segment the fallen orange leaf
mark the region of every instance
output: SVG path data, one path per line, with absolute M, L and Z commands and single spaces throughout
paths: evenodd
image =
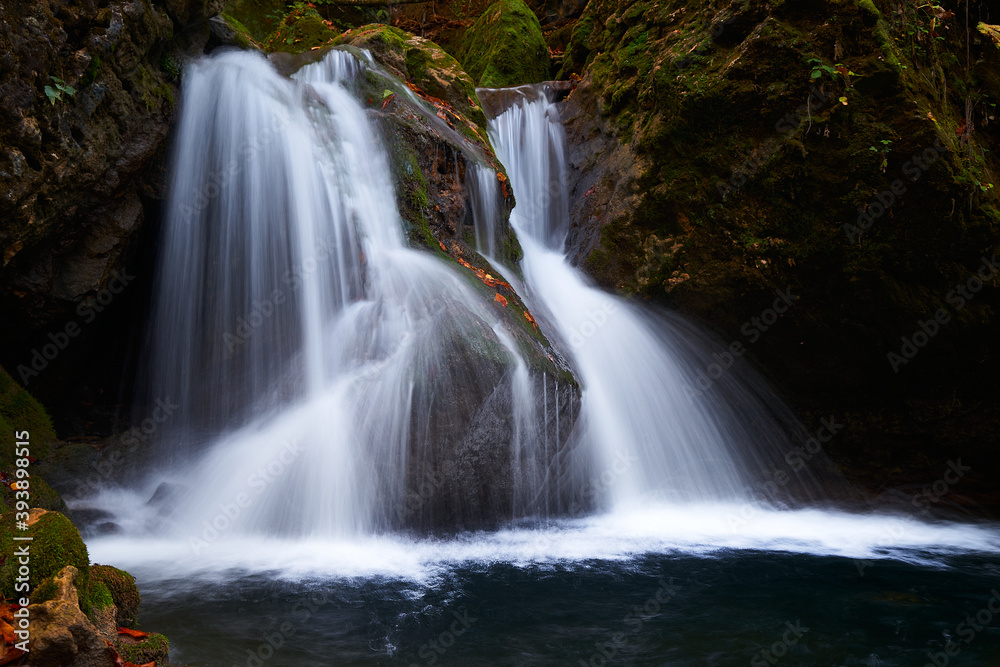
M 499 303 L 504 307 L 507 307 L 508 303 L 507 299 L 505 297 L 498 293 L 496 293 L 495 297 L 495 301 Z
M 19 648 L 10 648 L 0 656 L 0 665 L 6 665 L 18 659 L 27 653 Z
M 143 639 L 149 636 L 149 633 L 122 627 L 118 629 L 118 635 L 126 635 L 133 638 L 138 639 Z

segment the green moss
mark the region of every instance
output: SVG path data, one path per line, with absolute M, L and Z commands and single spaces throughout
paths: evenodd
M 221 16 L 234 28 L 238 24 L 242 29 L 237 32 L 245 32 L 247 36 L 257 42 L 263 42 L 270 34 L 274 32 L 286 12 L 286 0 L 228 0 Z
M 45 580 L 55 575 L 67 565 L 73 565 L 80 571 L 75 585 L 80 593 L 81 607 L 83 609 L 89 582 L 89 557 L 86 547 L 77 530 L 65 515 L 55 512 L 50 512 L 40 517 L 27 531 L 18 531 L 19 535 L 29 536 L 33 538 L 30 544 L 31 564 L 28 584 L 32 590 Z M 14 574 L 17 567 L 17 559 L 8 557 L 0 569 L 2 579 L 0 591 L 7 597 L 13 597 Z M 4 537 L 12 550 L 13 540 L 13 531 L 4 521 Z M 9 549 L 3 553 L 12 553 Z
M 29 447 L 31 456 L 41 459 L 49 457 L 52 447 L 57 439 L 50 419 L 42 405 L 14 380 L 4 369 L 0 366 L 0 431 L 7 439 L 16 432 L 27 431 L 29 435 Z M 4 440 L 7 444 L 0 449 L 0 468 L 9 469 L 14 465 L 14 448 L 10 444 L 10 440 Z
M 55 598 L 58 592 L 58 590 L 52 578 L 48 578 L 36 587 L 31 593 L 30 598 L 31 604 L 40 604 L 46 602 Z
M 550 65 L 547 48 L 537 17 L 522 0 L 500 0 L 488 7 L 468 32 L 461 51 L 461 63 L 472 78 L 481 87 L 503 87 L 543 81 L 550 77 Z
M 168 639 L 162 634 L 153 633 L 141 641 L 136 642 L 128 638 L 123 637 L 116 641 L 114 645 L 120 656 L 124 661 L 139 664 L 154 662 L 161 664 L 166 662 L 170 648 Z
M 54 489 L 38 474 L 32 470 L 29 481 L 30 501 L 31 507 L 68 514 L 68 509 L 60 494 Z M 8 508 L 14 508 L 17 499 L 15 490 L 3 484 L 0 488 L 0 496 Z
M 88 594 L 89 601 L 92 613 L 114 606 L 114 602 L 110 592 L 106 586 L 100 582 L 95 582 L 92 577 Z
M 90 569 L 92 581 L 102 583 L 109 591 L 112 599 L 117 608 L 117 625 L 124 627 L 131 627 L 135 622 L 141 600 L 141 596 L 135 582 L 135 578 L 127 572 L 110 566 L 94 564 Z
M 419 48 L 411 48 L 406 50 L 405 55 L 405 61 L 407 73 L 410 77 L 416 80 L 424 80 L 427 76 L 428 66 L 432 64 L 433 60 L 430 54 L 427 50 Z
M 94 55 L 85 72 L 81 80 L 79 88 L 83 88 L 90 85 L 96 78 L 102 63 L 101 59 L 98 55 Z
M 277 52 L 300 53 L 324 46 L 339 37 L 339 33 L 331 28 L 314 8 L 296 8 L 284 17 L 276 29 L 262 44 L 267 52 Z
M 133 78 L 139 96 L 149 113 L 153 113 L 161 109 L 165 102 L 171 109 L 175 104 L 175 99 L 173 89 L 160 75 L 143 63 L 136 71 Z
M 167 52 L 161 57 L 159 65 L 161 70 L 166 74 L 168 80 L 175 81 L 179 80 L 181 73 L 181 68 L 175 57 Z
M 234 33 L 233 40 L 237 46 L 243 49 L 259 49 L 258 41 L 262 41 L 253 36 L 250 30 L 237 18 L 224 12 L 220 17 Z
M 864 12 L 868 14 L 872 19 L 877 20 L 883 18 L 881 13 L 871 0 L 856 0 L 855 4 Z

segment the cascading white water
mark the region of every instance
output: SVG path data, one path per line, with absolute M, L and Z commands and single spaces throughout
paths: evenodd
M 450 265 L 406 246 L 387 159 L 379 138 L 351 88 L 362 65 L 348 53 L 335 50 L 286 79 L 256 54 L 229 53 L 195 63 L 187 73 L 175 169 L 158 278 L 152 343 L 154 395 L 179 398 L 178 417 L 160 433 L 178 480 L 190 490 L 178 495 L 170 519 L 187 531 L 225 515 L 227 531 L 260 535 L 343 536 L 411 523 L 405 495 L 430 478 L 430 490 L 416 502 L 479 490 L 445 489 L 432 471 L 446 465 L 442 431 L 479 418 L 475 396 L 490 398 L 510 430 L 509 455 L 512 468 L 513 506 L 494 510 L 499 517 L 529 510 L 530 480 L 538 479 L 538 405 L 525 360 L 493 310 Z
M 511 219 L 524 251 L 524 281 L 507 276 L 548 335 L 570 354 L 585 391 L 581 416 L 564 422 L 567 379 L 554 374 L 535 376 L 509 333 L 452 266 L 406 246 L 382 144 L 350 88 L 362 65 L 345 53 L 334 51 L 288 80 L 256 54 L 230 53 L 194 63 L 187 71 L 174 174 L 162 245 L 153 326 L 151 396 L 183 404 L 156 435 L 173 458 L 143 489 L 105 488 L 99 497 L 70 503 L 112 511 L 124 534 L 87 539 L 92 558 L 125 566 L 145 582 L 165 579 L 200 584 L 199 570 L 228 579 L 234 567 L 293 576 L 389 576 L 421 579 L 465 562 L 619 559 L 654 552 L 760 549 L 934 562 L 927 549 L 944 543 L 959 551 L 999 551 L 1000 537 L 995 528 L 808 509 L 778 511 L 757 501 L 811 495 L 819 469 L 815 460 L 772 493 L 771 476 L 794 446 L 783 427 L 794 422 L 778 400 L 734 367 L 699 397 L 686 390 L 696 371 L 713 362 L 699 331 L 677 318 L 652 314 L 590 286 L 562 253 L 567 227 L 561 132 L 552 104 L 536 93 L 491 122 L 493 139 L 519 201 Z M 443 494 L 452 511 L 437 528 L 448 524 L 484 490 L 457 475 L 444 484 L 434 476 L 445 466 L 481 457 L 488 476 L 503 474 L 490 455 L 505 449 L 512 489 L 502 516 L 577 515 L 596 504 L 616 511 L 445 539 L 389 535 Z M 460 419 L 469 393 L 497 406 L 492 421 L 505 423 L 506 440 L 485 438 L 478 449 L 441 451 L 440 442 Z M 477 237 L 484 253 L 495 257 L 498 223 L 493 171 L 478 167 L 465 175 L 474 200 Z M 577 505 L 550 503 L 545 492 L 568 487 Z M 179 486 L 147 500 L 165 478 Z M 563 445 L 571 430 L 578 448 Z
M 594 493 L 605 507 L 635 504 L 654 495 L 674 501 L 747 501 L 769 495 L 762 483 L 794 448 L 774 414 L 782 411 L 780 400 L 735 370 L 706 392 L 694 390 L 697 371 L 712 363 L 711 350 L 691 327 L 675 317 L 656 317 L 627 302 L 591 286 L 579 271 L 570 265 L 563 251 L 568 227 L 568 204 L 565 181 L 564 137 L 556 106 L 543 91 L 522 86 L 522 96 L 490 122 L 490 135 L 499 157 L 506 167 L 518 200 L 510 219 L 525 254 L 522 264 L 527 288 L 554 335 L 568 347 L 584 388 L 581 432 L 595 461 Z M 794 484 L 799 495 L 809 495 L 816 471 L 804 471 Z

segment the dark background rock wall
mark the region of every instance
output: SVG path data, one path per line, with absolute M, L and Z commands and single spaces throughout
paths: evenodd
M 994 278 L 968 299 L 955 296 L 1000 247 L 1000 214 L 997 209 L 1000 81 L 1000 49 L 976 29 L 978 22 L 997 23 L 1000 13 L 990 2 L 944 3 L 940 9 L 901 2 L 638 2 L 591 0 L 573 31 L 560 74 L 583 79 L 563 107 L 571 147 L 574 229 L 570 244 L 577 260 L 602 286 L 691 314 L 727 339 L 748 344 L 748 355 L 808 422 L 833 412 L 849 426 L 830 448 L 852 476 L 873 491 L 935 481 L 957 455 L 975 463 L 964 483 L 982 505 L 998 503 L 992 479 L 1000 466 L 997 450 L 1000 291 Z M 798 297 L 793 308 L 764 331 L 754 324 L 786 287 Z M 917 346 L 904 349 L 913 358 L 889 359 L 917 335 Z M 859 228 L 862 213 L 872 213 L 872 222 Z M 944 325 L 928 324 L 940 310 Z

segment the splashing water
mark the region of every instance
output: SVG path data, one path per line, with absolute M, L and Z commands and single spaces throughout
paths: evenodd
M 445 262 L 406 247 L 385 151 L 351 86 L 363 66 L 349 53 L 335 50 L 286 79 L 259 56 L 229 53 L 194 64 L 187 76 L 175 171 L 158 280 L 152 345 L 154 364 L 151 385 L 158 396 L 180 397 L 179 418 L 159 433 L 185 492 L 176 487 L 169 518 L 178 526 L 211 525 L 221 512 L 231 533 L 329 537 L 362 534 L 410 523 L 415 511 L 433 523 L 474 522 L 478 512 L 510 516 L 528 510 L 532 481 L 540 478 L 536 453 L 538 399 L 525 360 L 494 312 Z M 511 459 L 513 500 L 486 498 L 469 511 L 446 494 L 458 492 L 432 488 L 427 499 L 407 497 L 429 477 L 431 487 L 448 483 L 437 478 L 449 438 L 466 437 L 455 445 L 472 447 L 491 434 L 510 450 L 495 457 L 488 474 L 502 476 L 504 461 Z M 486 424 L 475 399 L 488 400 L 505 424 Z M 191 470 L 181 465 L 192 456 L 198 462 Z

